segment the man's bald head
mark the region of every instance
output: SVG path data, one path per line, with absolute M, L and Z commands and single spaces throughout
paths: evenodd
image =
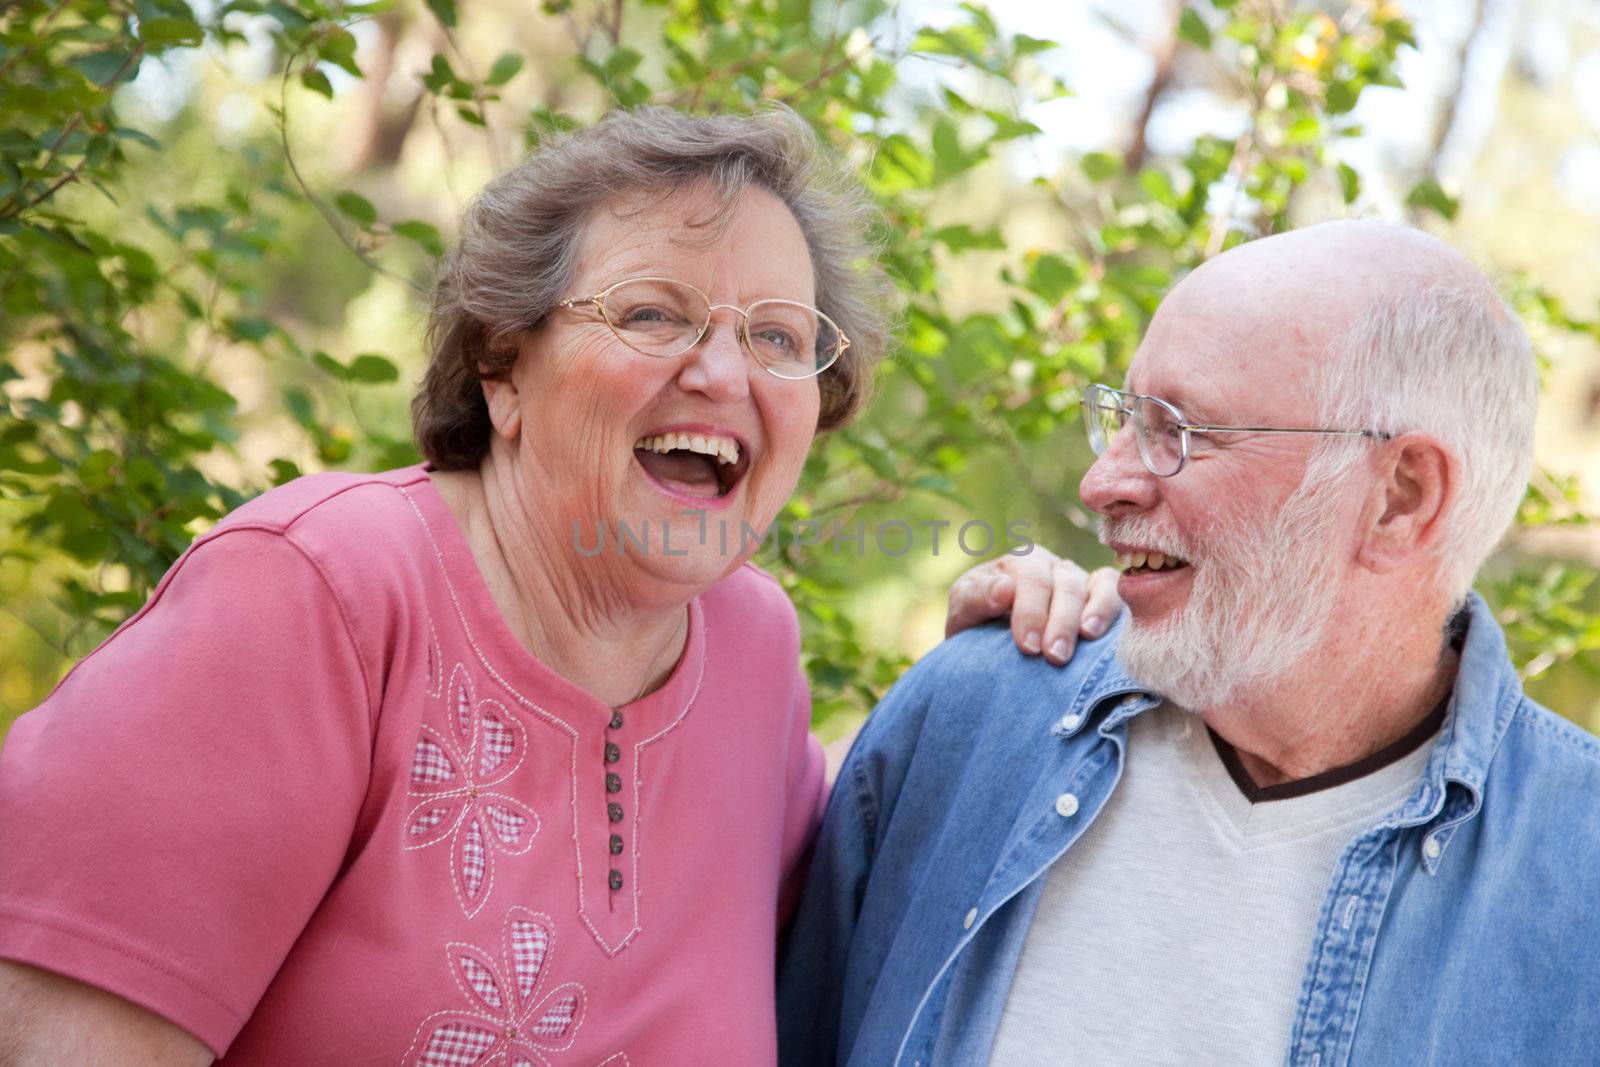
M 1516 513 L 1530 471 L 1537 382 L 1532 350 L 1517 318 L 1482 272 L 1444 242 L 1412 228 L 1374 221 L 1339 221 L 1251 241 L 1209 261 L 1186 277 L 1162 305 L 1198 342 L 1235 351 L 1276 407 L 1327 426 L 1435 434 L 1453 450 L 1461 464 L 1460 489 L 1442 549 L 1441 581 L 1455 598 L 1462 595 Z M 1352 448 L 1347 439 L 1330 439 L 1321 451 L 1327 459 Z

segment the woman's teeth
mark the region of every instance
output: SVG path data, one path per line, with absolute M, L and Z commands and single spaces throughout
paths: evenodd
M 726 465 L 737 464 L 739 457 L 738 443 L 731 438 L 718 435 L 708 435 L 673 432 L 665 434 L 642 437 L 633 447 L 637 450 L 645 450 L 660 453 L 665 453 L 681 449 L 716 458 L 719 463 Z
M 1115 563 L 1118 570 L 1125 571 L 1137 569 L 1156 570 L 1171 569 L 1187 565 L 1187 561 L 1158 552 L 1135 551 L 1116 554 Z

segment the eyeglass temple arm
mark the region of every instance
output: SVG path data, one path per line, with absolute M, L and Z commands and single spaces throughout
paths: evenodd
M 1184 423 L 1180 425 L 1184 431 L 1197 432 L 1271 433 L 1277 434 L 1359 436 L 1381 441 L 1391 440 L 1395 435 L 1384 431 L 1362 430 L 1338 430 L 1295 428 L 1284 428 L 1241 426 L 1221 426 Z

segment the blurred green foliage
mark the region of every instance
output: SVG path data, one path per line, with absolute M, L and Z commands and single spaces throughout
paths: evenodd
M 1027 523 L 1032 538 L 1088 561 L 1096 551 L 1074 489 L 1087 460 L 1074 407 L 1087 380 L 1119 379 L 1160 296 L 1185 270 L 1249 236 L 1288 228 L 1295 199 L 1313 189 L 1352 205 L 1362 180 L 1332 149 L 1355 130 L 1349 113 L 1369 86 L 1397 84 L 1396 61 L 1413 31 L 1392 2 L 1298 8 L 1265 0 L 1208 0 L 1181 8 L 1180 48 L 1212 65 L 1250 114 L 1237 138 L 1200 137 L 1184 155 L 1083 153 L 1026 186 L 999 165 L 1038 136 L 1029 106 L 1071 91 L 1036 62 L 1054 43 L 1004 31 L 978 2 L 937 26 L 908 27 L 882 0 L 609 0 L 599 5 L 547 0 L 538 16 L 557 41 L 535 54 L 475 47 L 464 32 L 474 20 L 512 17 L 498 8 L 432 1 L 223 0 L 199 13 L 182 0 L 12 0 L 0 14 L 0 513 L 0 576 L 21 682 L 0 665 L 0 728 L 134 608 L 193 537 L 255 492 L 315 467 L 383 468 L 412 462 L 402 383 L 420 373 L 420 343 L 404 351 L 321 350 L 349 302 L 381 279 L 420 295 L 449 236 L 385 181 L 394 155 L 339 176 L 308 172 L 296 137 L 304 115 L 362 92 L 362 24 L 428 45 L 417 101 L 446 136 L 490 135 L 513 101 L 523 147 L 616 107 L 658 102 L 698 111 L 743 110 L 777 99 L 799 111 L 852 161 L 885 210 L 884 259 L 905 299 L 901 342 L 865 420 L 818 443 L 783 519 L 827 533 L 890 517 L 912 524 L 920 553 L 943 521 L 946 554 L 964 517 Z M 908 566 L 880 545 L 825 536 L 772 548 L 767 559 L 801 610 L 818 722 L 861 714 L 905 666 L 902 649 L 871 637 L 873 605 L 856 596 L 865 578 Z M 1600 620 L 1591 571 L 1499 561 L 1485 583 L 1530 674 L 1600 673 Z M 276 76 L 264 99 L 273 131 L 217 153 L 208 121 L 193 108 L 135 121 L 120 94 L 143 65 L 194 52 L 222 64 L 265 37 Z M 1542 477 L 1530 491 L 1522 523 L 1584 522 L 1576 486 Z M 1545 331 L 1598 335 L 1595 323 L 1570 316 L 1531 281 L 1516 296 Z M 1452 218 L 1458 202 L 1428 177 L 1407 198 L 1413 210 Z M 275 427 L 267 451 L 240 443 L 244 425 Z M 248 406 L 242 381 L 264 385 Z

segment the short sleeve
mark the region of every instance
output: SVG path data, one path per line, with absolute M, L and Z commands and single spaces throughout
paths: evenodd
M 787 809 L 783 848 L 783 879 L 780 885 L 778 921 L 780 929 L 793 913 L 806 877 L 806 869 L 811 847 L 822 818 L 826 797 L 824 752 L 820 743 L 810 731 L 810 696 L 805 679 L 802 675 L 797 681 L 797 705 L 793 713 L 787 788 Z
M 217 534 L 182 557 L 144 610 L 77 666 L 43 705 L 17 720 L 0 755 L 0 956 L 46 968 L 107 990 L 165 1017 L 222 1055 L 241 1027 L 334 879 L 346 854 L 371 771 L 371 692 L 348 617 L 316 568 L 282 533 L 245 527 Z

